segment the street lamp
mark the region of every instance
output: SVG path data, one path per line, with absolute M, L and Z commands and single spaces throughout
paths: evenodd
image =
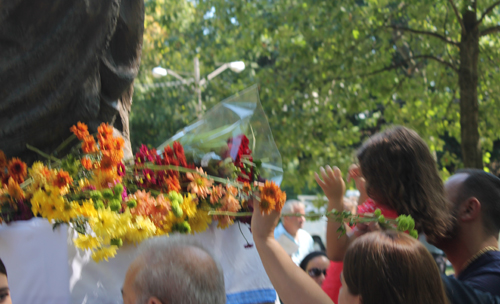
M 171 70 L 159 66 L 152 69 L 153 76 L 157 78 L 166 76 L 171 75 L 178 79 L 183 83 L 180 84 L 188 84 L 194 80 L 195 84 L 195 90 L 197 94 L 198 100 L 198 117 L 201 117 L 202 110 L 201 87 L 207 84 L 207 82 L 211 80 L 227 69 L 229 69 L 236 73 L 242 72 L 245 68 L 245 63 L 242 61 L 237 61 L 225 63 L 218 68 L 214 71 L 212 73 L 208 74 L 206 78 L 200 79 L 200 73 L 199 60 L 196 56 L 194 59 L 194 78 L 185 79 L 175 72 Z

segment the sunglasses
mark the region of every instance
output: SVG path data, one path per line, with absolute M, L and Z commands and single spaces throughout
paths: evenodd
M 326 274 L 327 270 L 325 269 L 322 270 L 317 268 L 311 268 L 308 272 L 308 274 L 312 277 L 318 277 L 322 274 L 326 276 Z

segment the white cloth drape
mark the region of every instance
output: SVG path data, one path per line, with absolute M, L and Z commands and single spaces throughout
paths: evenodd
M 52 226 L 47 220 L 38 218 L 27 221 L 0 225 L 0 256 L 6 265 L 13 303 L 48 304 L 115 304 L 122 303 L 121 289 L 128 266 L 135 256 L 137 248 L 133 245 L 126 245 L 120 248 L 116 257 L 96 264 L 91 258 L 89 252 L 83 252 L 75 248 L 71 239 L 75 232 L 64 225 L 53 231 Z M 240 232 L 238 225 L 234 225 L 225 230 L 218 230 L 214 222 L 205 233 L 194 235 L 200 242 L 212 250 L 223 266 L 228 304 L 238 303 L 244 304 L 274 302 L 276 294 L 263 267 L 255 247 L 244 248 L 246 242 Z M 242 232 L 249 241 L 253 243 L 248 226 L 241 225 Z

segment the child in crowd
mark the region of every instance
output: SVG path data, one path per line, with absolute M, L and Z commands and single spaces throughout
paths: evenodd
M 426 144 L 415 131 L 399 126 L 377 134 L 367 140 L 357 152 L 359 164 L 350 167 L 349 176 L 355 180 L 361 194 L 357 213 L 372 213 L 378 208 L 386 218 L 396 218 L 399 214 L 411 215 L 415 221 L 415 227 L 420 232 L 424 232 L 430 242 L 440 237 L 444 237 L 452 222 L 452 218 L 449 212 L 449 207 L 444 196 L 443 184 L 438 172 L 436 164 Z M 346 227 L 347 233 L 340 238 L 337 230 L 341 224 L 330 220 L 327 225 L 327 254 L 332 261 L 342 261 L 349 246 L 357 236 L 374 229 L 373 225 L 358 225 L 352 229 Z M 321 175 L 316 174 L 316 180 L 325 193 L 329 201 L 328 210 L 334 209 L 343 210 L 343 195 L 345 191 L 345 184 L 342 178 L 341 171 L 336 167 L 332 168 L 328 167 L 320 169 Z
M 2 260 L 0 258 L 0 304 L 12 304 L 12 302 L 9 289 L 7 277 L 7 272 Z

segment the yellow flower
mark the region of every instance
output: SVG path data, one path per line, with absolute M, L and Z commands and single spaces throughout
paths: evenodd
M 191 227 L 191 231 L 194 235 L 195 232 L 200 233 L 205 231 L 208 227 L 208 226 L 212 221 L 212 217 L 208 215 L 208 211 L 203 210 L 199 209 L 194 217 L 189 217 L 188 222 Z
M 32 211 L 35 215 L 39 214 L 50 222 L 54 220 L 59 220 L 67 222 L 73 217 L 74 213 L 71 204 L 64 199 L 60 192 L 59 188 L 49 185 L 45 187 L 45 191 L 39 189 L 35 192 L 31 201 L 32 207 Z
M 29 175 L 33 180 L 29 187 L 30 192 L 35 192 L 35 191 L 43 186 L 46 186 L 49 181 L 55 176 L 56 171 L 50 169 L 45 166 L 40 162 L 35 162 L 29 170 Z
M 118 223 L 115 232 L 115 238 L 119 238 L 124 237 L 128 234 L 131 229 L 133 230 L 134 228 L 132 224 L 133 221 L 131 213 L 129 208 L 126 208 L 124 213 L 120 214 L 119 215 Z
M 86 218 L 95 218 L 97 215 L 97 211 L 95 208 L 92 200 L 86 200 L 88 201 L 83 201 L 82 205 L 76 204 L 74 208 L 76 215 L 82 216 Z
M 101 237 L 106 240 L 106 239 L 110 239 L 115 238 L 116 232 L 116 228 L 119 221 L 119 215 L 115 212 L 112 211 L 108 208 L 104 209 L 99 209 L 97 212 L 97 216 L 93 218 L 90 218 L 89 222 L 92 229 L 96 235 Z
M 137 216 L 133 225 L 134 229 L 130 228 L 126 237 L 130 242 L 139 243 L 146 239 L 151 237 L 155 235 L 156 231 L 156 227 L 152 221 L 148 218 L 145 218 L 141 216 Z
M 115 257 L 118 247 L 114 245 L 111 246 L 107 247 L 103 247 L 93 252 L 92 256 L 92 260 L 93 258 L 95 262 L 99 262 L 103 260 L 104 258 L 107 262 L 109 257 L 110 258 Z
M 120 180 L 121 182 L 121 178 L 117 175 L 116 168 L 112 168 L 114 169 L 106 171 L 104 170 L 93 170 L 94 174 L 91 181 L 91 184 L 95 186 L 97 190 L 107 189 L 109 185 L 110 184 L 114 184 L 115 180 Z
M 101 243 L 99 239 L 90 235 L 85 235 L 79 234 L 78 238 L 77 238 L 73 240 L 76 247 L 77 247 L 84 250 L 89 249 L 93 249 L 97 248 L 101 246 Z
M 181 221 L 183 220 L 178 218 L 177 218 L 171 210 L 165 217 L 165 218 L 162 224 L 162 230 L 157 232 L 157 235 L 166 234 L 170 233 L 172 230 L 172 226 L 180 220 Z
M 196 214 L 197 210 L 197 206 L 195 200 L 193 200 L 191 195 L 187 195 L 184 199 L 184 201 L 181 205 L 181 208 L 183 212 L 183 215 L 188 217 L 189 218 L 194 217 Z

